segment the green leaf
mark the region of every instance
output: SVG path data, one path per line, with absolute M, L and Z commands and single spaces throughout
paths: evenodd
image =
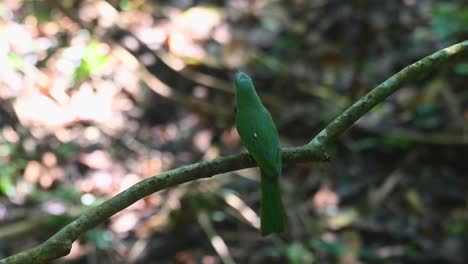
M 434 33 L 439 39 L 444 40 L 450 41 L 455 35 L 463 32 L 467 32 L 468 28 L 468 8 L 464 7 L 454 3 L 444 2 L 436 5 L 433 9 L 432 29 Z
M 413 118 L 412 122 L 413 126 L 419 129 L 423 129 L 430 130 L 437 129 L 441 124 L 442 120 L 440 114 L 438 110 L 438 107 L 430 104 L 421 104 L 413 114 Z
M 0 192 L 5 195 L 9 197 L 13 196 L 15 194 L 15 190 L 14 185 L 12 181 L 10 176 L 6 174 L 1 173 L 0 176 Z
M 310 263 L 314 262 L 314 258 L 311 252 L 301 244 L 295 243 L 288 245 L 286 249 L 286 254 L 290 264 Z
M 119 8 L 124 11 L 127 11 L 131 9 L 132 5 L 130 1 L 128 0 L 121 0 L 119 3 Z
M 102 48 L 101 44 L 96 42 L 92 42 L 86 46 L 82 52 L 82 56 L 80 66 L 76 69 L 74 74 L 74 78 L 79 81 L 85 79 L 89 76 L 93 74 L 97 74 L 104 69 L 108 60 L 108 56 Z
M 78 204 L 80 200 L 80 192 L 76 189 L 75 185 L 70 187 L 64 188 L 59 188 L 54 190 L 44 191 L 36 191 L 31 193 L 31 199 L 39 201 L 43 201 L 58 200 L 64 203 L 69 204 Z
M 277 72 L 278 72 L 283 68 L 283 64 L 281 60 L 278 58 L 274 56 L 265 56 L 260 59 L 260 61 L 261 63 L 272 71 Z
M 103 249 L 108 249 L 112 247 L 112 244 L 113 236 L 111 232 L 107 230 L 100 228 L 96 228 L 98 229 L 93 229 L 88 232 L 87 236 L 89 240 L 95 244 L 98 248 Z
M 76 143 L 72 142 L 68 142 L 70 143 L 66 143 L 59 145 L 58 149 L 56 151 L 59 156 L 66 158 L 70 157 L 73 153 L 74 154 L 76 147 L 77 149 Z
M 462 62 L 455 65 L 455 70 L 456 74 L 461 75 L 468 75 L 468 62 Z
M 16 54 L 12 53 L 9 53 L 8 55 L 8 59 L 15 69 L 21 69 L 22 62 L 22 58 Z
M 335 256 L 341 256 L 347 253 L 348 249 L 343 245 L 336 243 L 332 243 L 319 239 L 315 239 L 311 241 L 311 246 L 313 249 L 326 252 Z
M 354 140 L 356 141 L 353 141 L 351 146 L 353 150 L 358 151 L 362 151 L 372 149 L 378 146 L 379 146 L 379 141 L 377 138 L 373 137 L 365 137 L 365 138 Z
M 383 144 L 385 144 L 385 145 L 399 148 L 403 150 L 407 150 L 408 149 L 412 146 L 412 142 L 409 140 L 402 138 L 390 136 L 384 136 L 382 139 Z

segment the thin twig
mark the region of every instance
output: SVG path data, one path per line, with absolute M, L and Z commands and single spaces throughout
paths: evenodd
M 224 264 L 235 264 L 235 262 L 231 256 L 228 247 L 222 238 L 217 233 L 210 221 L 208 213 L 205 211 L 200 211 L 197 215 L 197 219 L 205 233 L 208 237 L 213 247 L 222 260 Z

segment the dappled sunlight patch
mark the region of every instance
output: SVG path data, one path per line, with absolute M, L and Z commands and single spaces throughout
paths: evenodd
M 111 104 L 112 100 L 111 93 L 107 92 L 105 87 L 101 88 L 95 89 L 89 85 L 84 85 L 78 89 L 80 90 L 72 95 L 70 105 L 72 111 L 78 120 L 87 120 L 104 121 L 109 120 L 112 116 L 112 109 Z
M 23 173 L 25 181 L 32 186 L 38 183 L 43 189 L 47 189 L 51 188 L 54 184 L 63 179 L 65 173 L 63 168 L 57 164 L 57 160 L 54 154 L 46 151 L 42 158 L 42 162 L 40 163 L 37 161 L 32 160 L 28 162 L 25 168 Z
M 72 243 L 72 245 L 70 253 L 68 255 L 63 257 L 63 260 L 74 260 L 78 259 L 83 256 L 87 254 L 90 250 L 90 246 L 86 245 L 87 244 L 82 244 L 78 241 L 76 241 Z
M 124 191 L 125 190 L 142 180 L 142 179 L 139 175 L 132 173 L 128 173 L 130 174 L 125 175 L 121 181 L 120 184 L 120 188 L 119 186 L 120 191 Z
M 195 6 L 183 12 L 174 10 L 170 14 L 170 30 L 168 34 L 168 46 L 170 53 L 176 57 L 183 58 L 188 64 L 197 64 L 202 63 L 216 65 L 220 65 L 224 63 L 223 56 L 219 56 L 222 52 L 225 46 L 229 45 L 232 41 L 230 26 L 226 21 L 227 17 L 225 10 L 212 6 Z M 213 39 L 216 44 L 209 42 Z
M 42 162 L 45 166 L 50 168 L 56 166 L 57 164 L 57 157 L 54 153 L 50 152 L 45 152 L 42 156 L 41 161 L 42 159 Z
M 359 214 L 356 210 L 352 209 L 347 209 L 349 210 L 342 210 L 334 214 L 329 216 L 326 221 L 329 228 L 336 230 L 343 228 L 348 226 L 354 222 L 359 218 Z
M 240 140 L 240 138 L 236 128 L 235 127 L 231 127 L 233 128 L 223 131 L 223 132 L 221 136 L 221 141 L 223 144 L 224 145 L 231 146 L 235 146 L 239 144 Z
M 91 192 L 99 194 L 105 194 L 110 195 L 115 193 L 116 189 L 114 185 L 114 178 L 116 178 L 116 175 L 112 175 L 110 172 L 99 170 L 90 173 L 84 178 L 79 180 L 76 184 L 81 191 L 86 192 Z
M 183 57 L 187 57 L 199 61 L 205 58 L 206 54 L 203 48 L 193 42 L 186 34 L 180 33 L 172 33 L 169 39 L 169 47 L 171 52 L 175 55 Z
M 237 210 L 240 215 L 246 220 L 254 227 L 258 229 L 260 229 L 260 219 L 253 209 L 248 206 L 240 197 L 230 192 L 224 192 L 223 195 L 226 203 Z
M 62 126 L 73 121 L 74 117 L 71 111 L 68 109 L 60 107 L 56 102 L 50 98 L 39 93 L 33 92 L 26 96 L 19 97 L 15 100 L 14 107 L 16 113 L 22 124 L 28 126 L 38 126 L 53 127 Z
M 340 199 L 337 193 L 330 188 L 330 187 L 325 185 L 321 188 L 317 192 L 314 196 L 312 201 L 313 205 L 317 210 L 331 213 L 337 210 L 337 209 Z
M 139 215 L 135 212 L 129 212 L 127 209 L 111 219 L 110 229 L 115 232 L 118 233 L 125 233 L 135 229 L 135 228 L 139 221 Z
M 156 157 L 153 158 L 144 160 L 141 164 L 143 173 L 142 173 L 145 178 L 159 174 L 162 172 L 163 172 L 163 163 L 161 159 L 162 158 Z
M 193 137 L 193 143 L 197 150 L 201 152 L 205 152 L 211 145 L 212 135 L 213 137 L 211 130 L 210 130 L 206 129 L 208 130 L 203 130 L 196 133 L 195 134 Z
M 60 97 L 56 96 L 52 97 L 44 94 L 32 91 L 26 93 L 15 100 L 14 107 L 16 113 L 22 124 L 29 126 L 41 127 L 47 131 L 51 131 L 61 127 L 70 125 L 77 122 L 86 121 L 93 121 L 99 124 L 104 124 L 113 130 L 117 130 L 123 128 L 123 118 L 119 111 L 126 110 L 118 108 L 123 104 L 127 104 L 126 108 L 129 109 L 133 106 L 128 101 L 116 100 L 116 95 L 117 91 L 110 85 L 100 81 L 99 88 L 94 89 L 89 84 L 85 83 L 69 97 L 63 93 L 64 96 Z
M 39 182 L 40 186 L 44 189 L 48 189 L 50 188 L 60 180 L 64 177 L 64 172 L 62 168 L 58 167 L 52 167 L 54 168 L 47 169 L 44 174 L 43 173 L 39 179 Z
M 109 170 L 112 166 L 112 159 L 108 152 L 101 150 L 95 150 L 95 151 L 88 153 L 83 153 L 79 155 L 79 162 L 80 162 L 90 168 L 98 170 Z
M 43 165 L 36 161 L 32 160 L 33 161 L 29 161 L 24 171 L 24 177 L 27 182 L 31 184 L 36 184 L 39 180 L 40 176 L 45 173 L 45 167 L 43 167 Z
M 219 148 L 214 146 L 210 146 L 205 152 L 205 154 L 203 156 L 203 160 L 212 160 L 218 158 L 220 155 L 220 150 Z
M 43 210 L 53 215 L 61 215 L 66 213 L 67 211 L 67 205 L 59 201 L 48 201 L 42 205 Z

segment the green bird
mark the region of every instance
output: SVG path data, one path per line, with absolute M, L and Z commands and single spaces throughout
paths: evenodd
M 282 202 L 279 181 L 279 177 L 282 171 L 282 155 L 278 132 L 270 114 L 262 103 L 255 90 L 252 80 L 247 74 L 240 72 L 236 75 L 235 87 L 236 85 L 236 128 L 244 145 L 257 163 L 261 171 L 261 201 L 260 206 L 261 228 L 261 233 L 263 236 L 284 231 L 287 224 L 287 220 Z

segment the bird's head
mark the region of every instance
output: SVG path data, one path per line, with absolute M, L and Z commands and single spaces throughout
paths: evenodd
M 251 78 L 246 74 L 243 72 L 238 72 L 236 75 L 235 84 L 238 89 L 241 89 L 245 87 L 253 87 L 253 83 Z

